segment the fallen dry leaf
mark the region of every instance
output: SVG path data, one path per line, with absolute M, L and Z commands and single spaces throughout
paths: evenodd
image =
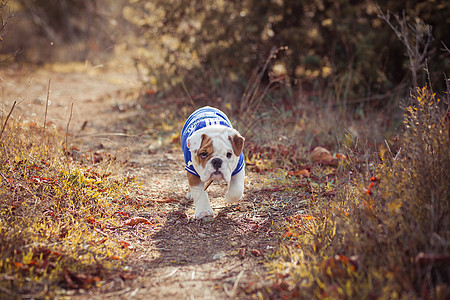
M 309 177 L 310 175 L 310 171 L 307 169 L 303 169 L 295 171 L 290 171 L 289 170 L 288 175 L 293 176 Z
M 125 248 L 129 249 L 130 250 L 134 250 L 134 246 L 133 246 L 129 243 L 125 241 L 118 241 L 118 244 Z
M 97 276 L 89 274 L 85 274 L 77 273 L 66 270 L 64 270 L 63 275 L 63 277 L 65 281 L 65 283 L 68 288 L 77 289 L 81 288 L 85 289 L 88 288 L 97 282 L 101 279 Z
M 283 236 L 284 238 L 288 238 L 292 236 L 293 234 L 292 230 L 290 230 L 286 232 Z
M 182 133 L 178 133 L 178 134 L 173 136 L 172 139 L 172 143 L 177 144 L 180 142 L 181 134 Z
M 257 257 L 262 256 L 263 256 L 263 254 L 260 250 L 256 249 L 254 249 L 250 250 L 250 251 L 253 255 Z
M 326 149 L 322 147 L 317 147 L 313 149 L 311 156 L 312 161 L 315 162 L 321 162 L 328 163 L 334 161 L 336 158 Z
M 165 198 L 161 199 L 156 199 L 155 201 L 159 203 L 165 203 L 178 202 L 178 200 L 173 198 Z
M 134 226 L 134 225 L 142 223 L 152 225 L 153 227 L 153 225 L 148 219 L 141 217 L 136 217 L 131 219 L 130 219 L 125 222 L 124 225 L 127 226 Z
M 316 218 L 310 215 L 300 215 L 300 217 L 306 220 L 315 220 Z
M 246 254 L 247 249 L 245 248 L 241 248 L 240 250 L 239 248 L 238 255 L 240 259 L 244 259 Z
M 371 195 L 372 193 L 372 187 L 376 184 L 373 182 L 371 182 L 367 188 L 365 192 L 367 195 Z
M 347 156 L 341 153 L 336 153 L 336 158 L 343 160 L 346 160 L 347 158 Z

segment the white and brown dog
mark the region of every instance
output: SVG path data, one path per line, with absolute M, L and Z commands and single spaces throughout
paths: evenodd
M 214 215 L 209 200 L 205 185 L 211 181 L 224 179 L 228 184 L 228 190 L 225 196 L 225 201 L 229 203 L 235 202 L 242 198 L 244 189 L 245 166 L 244 157 L 242 152 L 245 139 L 232 126 L 226 115 L 218 109 L 210 107 L 203 107 L 192 113 L 185 123 L 181 133 L 181 145 L 184 155 L 187 174 L 190 190 L 186 197 L 194 200 L 195 210 L 194 218 L 199 219 Z

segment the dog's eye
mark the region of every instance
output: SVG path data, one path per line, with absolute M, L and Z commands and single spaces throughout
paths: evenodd
M 228 152 L 226 156 L 227 156 L 228 160 L 229 159 L 232 157 L 232 153 L 230 152 Z
M 206 159 L 208 155 L 207 152 L 201 152 L 199 155 L 200 158 L 202 159 Z

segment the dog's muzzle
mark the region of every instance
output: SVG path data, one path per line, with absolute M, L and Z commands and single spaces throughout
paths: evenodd
M 222 159 L 218 158 L 214 158 L 210 162 L 215 171 L 211 174 L 211 179 L 214 180 L 218 180 L 223 178 L 223 174 L 221 170 L 220 172 L 220 168 L 221 168 L 223 163 Z
M 211 162 L 211 163 L 213 167 L 216 171 L 217 172 L 218 172 L 222 165 L 222 159 L 218 158 L 214 158 Z

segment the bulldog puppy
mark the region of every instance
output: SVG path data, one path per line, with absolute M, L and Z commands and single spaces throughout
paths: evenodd
M 195 210 L 194 218 L 201 219 L 207 216 L 214 216 L 204 184 L 214 180 L 225 180 L 228 185 L 228 190 L 225 196 L 225 201 L 229 203 L 235 202 L 242 198 L 244 188 L 245 166 L 244 157 L 242 152 L 245 139 L 232 126 L 226 115 L 218 109 L 207 106 L 199 109 L 192 113 L 185 123 L 181 133 L 181 146 L 184 154 L 185 162 L 185 167 L 189 184 L 189 191 L 186 197 L 194 200 Z

